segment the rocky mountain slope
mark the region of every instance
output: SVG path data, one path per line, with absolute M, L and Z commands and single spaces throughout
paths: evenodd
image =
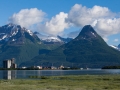
M 111 47 L 119 51 L 120 51 L 120 48 L 118 44 L 118 46 L 112 45 L 108 45 Z
M 0 27 L 0 64 L 2 67 L 2 61 L 6 59 L 16 58 L 16 62 L 19 66 L 22 62 L 28 61 L 29 63 L 29 59 L 30 60 L 41 53 L 40 49 L 41 50 L 45 50 L 44 49 L 50 50 L 59 46 L 61 45 L 45 45 L 38 37 L 38 36 L 31 31 L 25 28 L 20 26 L 21 25 L 16 25 L 11 23 L 9 24 L 8 24 L 4 26 Z
M 41 39 L 39 36 L 42 34 L 36 33 L 38 32 L 34 33 L 33 32 L 19 25 L 16 25 L 11 23 L 4 26 L 0 27 L 0 64 L 2 67 L 2 61 L 6 59 L 15 58 L 18 65 L 19 66 L 31 66 L 36 65 L 51 66 L 53 63 L 55 66 L 59 66 L 62 64 L 66 66 L 83 67 L 87 67 L 85 66 L 92 67 L 100 67 L 108 65 L 119 65 L 120 63 L 120 51 L 118 51 L 115 49 L 116 47 L 113 48 L 113 44 L 111 47 L 106 44 L 106 43 L 97 33 L 90 25 L 86 25 L 81 31 L 78 36 L 74 39 L 68 38 L 63 38 L 59 36 L 55 37 L 48 37 L 48 35 L 45 39 Z M 120 46 L 120 45 L 118 46 L 119 48 Z
M 33 63 L 38 64 L 42 63 L 44 65 L 52 65 L 50 64 L 54 63 L 54 65 L 58 65 L 63 64 L 67 66 L 84 67 L 88 66 L 89 67 L 100 67 L 108 65 L 119 65 L 120 63 L 120 52 L 107 45 L 105 41 L 104 41 L 90 25 L 85 25 L 87 26 L 84 26 L 80 33 L 76 38 L 69 42 L 52 51 L 47 53 L 48 54 L 43 54 L 36 57 L 32 59 Z

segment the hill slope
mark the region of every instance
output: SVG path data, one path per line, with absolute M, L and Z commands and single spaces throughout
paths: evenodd
M 108 65 L 119 65 L 120 63 L 120 52 L 114 49 L 107 45 L 105 41 L 100 37 L 90 25 L 85 25 L 82 30 L 78 36 L 74 39 L 66 44 L 65 44 L 58 48 L 46 54 L 43 54 L 36 57 L 32 59 L 32 61 L 34 60 L 33 64 L 34 63 L 38 64 L 43 63 L 43 65 L 51 65 L 51 63 L 54 63 L 54 65 L 58 65 L 63 64 L 67 66 L 71 66 L 86 67 L 86 66 L 91 67 L 100 67 Z
M 57 47 L 57 45 L 47 45 L 43 44 L 39 38 L 33 33 L 29 30 L 25 28 L 20 26 L 21 25 L 9 24 L 1 27 L 0 28 L 0 64 L 2 67 L 2 61 L 6 59 L 16 58 L 14 59 L 16 59 L 16 63 L 19 65 L 24 62 L 26 61 L 29 62 L 29 60 L 30 60 L 36 56 L 39 55 L 40 51 L 40 50 L 45 49 L 51 50 L 53 48 Z

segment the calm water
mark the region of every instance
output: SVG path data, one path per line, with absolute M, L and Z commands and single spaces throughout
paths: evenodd
M 90 69 L 88 70 L 0 70 L 0 79 L 12 79 L 16 78 L 17 79 L 26 79 L 30 76 L 55 76 L 70 75 L 103 75 L 116 74 L 120 74 L 120 69 L 111 69 L 107 70 L 95 69 Z

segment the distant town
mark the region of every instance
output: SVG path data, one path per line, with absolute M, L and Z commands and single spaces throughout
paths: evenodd
M 83 68 L 69 67 L 68 67 L 61 65 L 58 67 L 53 66 L 53 65 L 49 67 L 35 66 L 25 67 L 27 66 L 20 67 L 18 68 L 16 63 L 15 62 L 15 58 L 11 58 L 13 59 L 7 59 L 3 61 L 3 68 L 0 69 L 5 70 L 55 70 L 59 69 L 63 70 L 76 69 L 81 69 L 82 71 Z M 88 69 L 87 67 L 86 69 Z
M 81 70 L 85 69 L 89 70 L 87 69 L 91 69 L 92 68 L 88 68 L 86 65 L 86 68 L 70 67 L 64 66 L 63 64 L 58 67 L 52 65 L 49 67 L 43 66 L 45 67 L 41 66 L 31 66 L 27 67 L 25 66 L 21 67 L 17 67 L 17 64 L 15 62 L 15 58 L 11 58 L 13 59 L 7 59 L 3 61 L 3 68 L 0 68 L 0 70 L 73 70 L 77 69 Z M 120 69 L 120 66 L 105 66 L 100 69 Z

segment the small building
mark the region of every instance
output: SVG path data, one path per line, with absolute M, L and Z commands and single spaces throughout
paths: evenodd
M 57 67 L 53 66 L 51 66 L 52 71 L 53 70 L 57 69 Z
M 25 67 L 21 67 L 22 69 L 26 69 L 28 67 L 23 66 Z
M 58 68 L 63 69 L 65 67 L 62 65 Z
M 38 66 L 35 68 L 42 69 L 42 66 Z
M 8 59 L 3 61 L 3 68 L 17 68 L 17 64 L 15 64 L 15 59 L 13 57 L 12 59 Z
M 11 60 L 4 60 L 3 63 L 3 68 L 11 68 Z
M 13 63 L 12 66 L 12 68 L 17 68 L 17 64 Z

